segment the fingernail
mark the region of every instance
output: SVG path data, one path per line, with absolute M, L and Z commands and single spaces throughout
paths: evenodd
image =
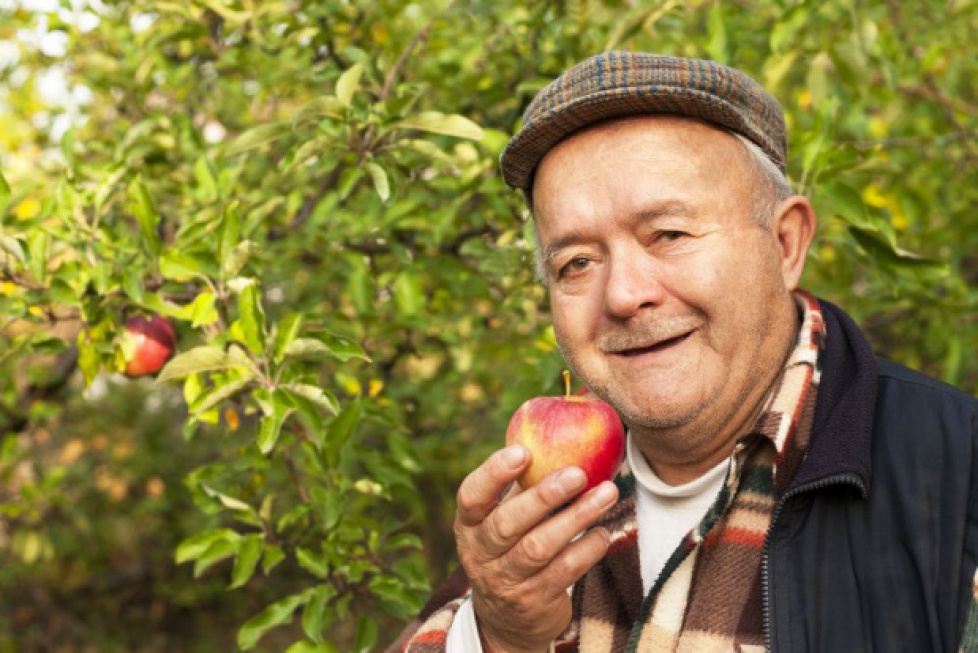
M 590 499 L 596 507 L 604 507 L 612 503 L 615 493 L 613 485 L 605 483 L 605 484 L 600 485 L 593 491 Z
M 510 469 L 514 469 L 523 463 L 526 457 L 526 450 L 520 445 L 513 445 L 503 450 L 502 455 L 502 459 L 505 465 Z
M 564 470 L 559 473 L 556 480 L 558 488 L 563 495 L 570 495 L 576 493 L 585 485 L 586 477 L 583 471 L 575 466 Z

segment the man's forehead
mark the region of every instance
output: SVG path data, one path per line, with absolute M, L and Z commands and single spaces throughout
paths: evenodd
M 678 144 L 684 144 L 689 148 L 682 154 L 691 155 L 696 153 L 696 147 L 709 142 L 736 144 L 736 136 L 730 132 L 697 119 L 666 115 L 646 115 L 612 119 L 591 125 L 569 135 L 551 148 L 541 159 L 541 165 L 556 152 L 567 149 L 569 143 L 583 143 L 588 149 L 599 149 L 614 140 L 651 139 L 673 140 Z
M 574 181 L 586 183 L 588 176 L 601 174 L 599 168 L 606 167 L 626 173 L 632 167 L 655 163 L 676 175 L 696 175 L 718 159 L 724 172 L 736 173 L 739 162 L 748 163 L 744 147 L 733 134 L 697 120 L 671 116 L 640 116 L 606 121 L 574 133 L 553 147 L 542 159 L 533 178 L 532 195 L 536 195 L 541 178 L 546 179 L 546 183 L 565 184 L 570 180 L 549 177 L 551 168 L 560 167 L 560 176 L 566 175 L 570 166 L 578 168 Z

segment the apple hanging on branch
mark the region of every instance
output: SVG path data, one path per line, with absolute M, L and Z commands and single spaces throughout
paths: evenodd
M 521 405 L 510 420 L 506 434 L 506 445 L 520 444 L 528 449 L 532 457 L 531 463 L 518 480 L 523 489 L 529 488 L 554 471 L 569 466 L 579 466 L 588 477 L 584 493 L 602 482 L 613 478 L 621 464 L 625 453 L 625 431 L 619 416 L 610 405 L 589 393 L 572 395 L 570 391 L 570 373 L 564 370 L 565 396 L 532 398 Z
M 176 340 L 174 330 L 167 320 L 158 315 L 144 316 L 133 316 L 127 321 L 121 343 L 121 347 L 125 366 L 124 372 L 126 376 L 133 377 L 152 375 L 160 370 L 175 350 Z

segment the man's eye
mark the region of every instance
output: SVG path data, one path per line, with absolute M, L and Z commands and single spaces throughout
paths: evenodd
M 577 257 L 572 259 L 562 267 L 559 272 L 561 276 L 568 274 L 573 274 L 584 270 L 589 265 L 590 260 L 584 257 Z
M 678 240 L 689 234 L 685 232 L 673 230 L 669 230 L 667 231 L 663 231 L 659 233 L 658 239 L 667 242 L 672 242 Z

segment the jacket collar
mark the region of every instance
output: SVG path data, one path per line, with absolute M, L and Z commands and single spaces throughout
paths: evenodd
M 871 455 L 872 433 L 875 410 L 878 371 L 875 357 L 865 337 L 849 316 L 832 303 L 819 299 L 826 327 L 826 340 L 821 355 L 820 366 L 823 375 L 820 380 L 810 442 L 807 454 L 787 491 L 839 475 L 854 476 L 861 481 L 861 490 L 865 496 L 870 489 L 872 464 Z

